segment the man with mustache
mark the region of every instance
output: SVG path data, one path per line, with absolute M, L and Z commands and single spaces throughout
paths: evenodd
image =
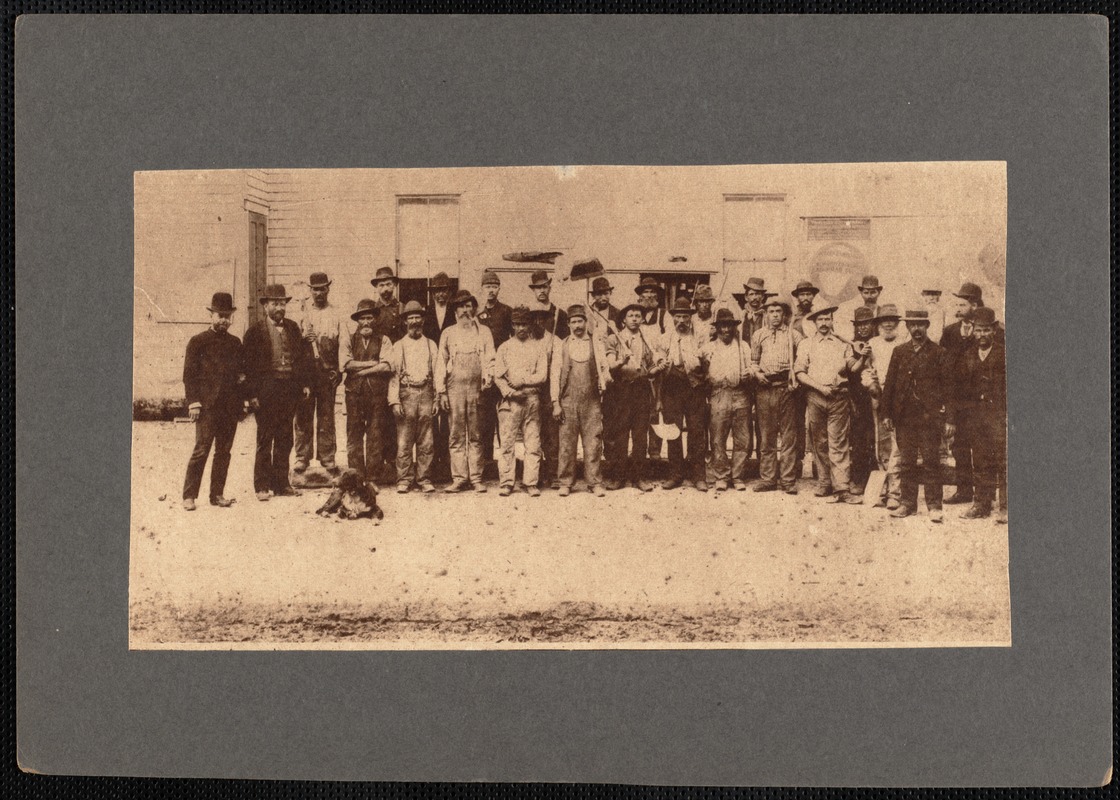
M 343 370 L 346 374 L 345 395 L 347 422 L 347 464 L 349 469 L 358 471 L 367 482 L 374 484 L 381 473 L 385 448 L 383 440 L 385 428 L 384 418 L 387 414 L 389 385 L 392 368 L 390 357 L 392 343 L 376 323 L 379 309 L 375 301 L 363 298 L 350 318 L 356 322 L 356 329 L 345 342 Z
M 607 277 L 597 277 L 592 281 L 591 290 L 591 307 L 587 325 L 594 335 L 604 335 L 608 332 L 616 332 L 620 323 L 618 318 L 619 310 L 610 301 L 613 289 Z
M 487 491 L 482 476 L 480 420 L 480 393 L 492 383 L 495 360 L 493 341 L 489 328 L 479 324 L 476 318 L 478 303 L 468 290 L 460 290 L 449 304 L 449 309 L 455 316 L 456 324 L 445 330 L 441 336 L 435 370 L 435 385 L 441 409 L 449 416 L 449 444 L 452 483 L 444 490 L 452 493 L 461 491 L 471 484 L 478 493 Z
M 339 345 L 345 326 L 339 308 L 328 301 L 331 283 L 326 273 L 316 272 L 309 277 L 310 302 L 304 305 L 298 322 L 305 341 L 311 352 L 312 374 L 311 397 L 299 403 L 296 414 L 294 434 L 296 459 L 293 469 L 296 474 L 304 473 L 313 457 L 317 457 L 322 467 L 333 475 L 340 471 L 336 464 L 335 397 L 341 378 L 339 367 Z
M 537 270 L 532 273 L 529 285 L 535 299 L 535 305 L 530 305 L 530 311 L 542 314 L 541 321 L 541 327 L 559 339 L 565 338 L 571 333 L 566 312 L 556 306 L 550 299 L 552 280 L 548 273 L 543 270 Z
M 744 284 L 745 301 L 743 310 L 742 335 L 743 341 L 749 344 L 754 333 L 765 327 L 765 314 L 764 305 L 767 293 L 765 287 L 765 282 L 762 278 L 752 277 Z
M 996 338 L 997 324 L 992 308 L 981 307 L 973 310 L 971 318 L 975 342 L 958 357 L 955 364 L 958 414 L 958 429 L 965 428 L 974 467 L 973 504 L 960 516 L 966 520 L 990 517 L 997 488 L 999 492 L 999 507 L 997 522 L 1007 523 L 1006 474 L 1006 448 L 1007 430 L 1006 407 L 1006 370 L 1004 345 Z
M 293 422 L 298 401 L 311 397 L 311 355 L 297 323 L 286 318 L 286 307 L 291 298 L 280 283 L 266 286 L 258 301 L 264 308 L 265 316 L 250 325 L 245 334 L 244 353 L 247 376 L 247 393 L 257 421 L 256 452 L 254 466 L 254 487 L 258 501 L 268 501 L 271 496 L 296 496 L 300 493 L 291 486 L 289 478 L 289 459 L 293 444 Z
M 880 496 L 875 503 L 875 507 L 884 507 L 891 511 L 898 508 L 901 496 L 899 456 L 894 434 L 883 422 L 881 410 L 881 388 L 886 376 L 894 349 L 909 340 L 909 335 L 900 328 L 901 316 L 895 304 L 884 304 L 875 320 L 879 333 L 870 340 L 872 356 L 870 366 L 863 371 L 866 376 L 870 372 L 869 381 L 879 389 L 873 389 L 873 405 L 878 417 L 876 456 L 879 465 L 886 473 Z
M 855 336 L 855 326 L 849 322 L 855 318 L 856 309 L 861 308 L 869 309 L 872 318 L 878 315 L 880 309 L 878 302 L 884 288 L 875 275 L 864 275 L 858 286 L 859 297 L 841 306 L 840 311 L 844 325 L 843 336 L 852 340 Z
M 438 345 L 444 331 L 455 324 L 455 316 L 448 304 L 451 296 L 452 284 L 451 280 L 445 272 L 439 272 L 429 280 L 428 289 L 430 300 L 426 309 L 423 329 L 424 335 Z M 432 473 L 433 479 L 438 482 L 450 479 L 449 433 L 448 415 L 440 409 L 433 421 L 433 435 L 434 449 Z
M 659 357 L 668 363 L 662 377 L 661 396 L 664 423 L 687 428 L 688 454 L 686 463 L 682 436 L 667 442 L 669 475 L 662 484 L 662 489 L 671 490 L 683 485 L 706 493 L 708 487 L 704 476 L 708 425 L 708 402 L 706 382 L 700 358 L 701 345 L 694 332 L 692 322 L 695 311 L 687 299 L 679 297 L 670 309 L 672 325 L 666 332 L 659 348 Z
M 713 307 L 715 301 L 715 297 L 711 288 L 708 284 L 701 284 L 696 287 L 692 300 L 693 306 L 696 312 L 692 320 L 692 325 L 695 337 L 700 345 L 712 340 L 715 336 Z
M 184 511 L 195 511 L 203 473 L 212 445 L 215 450 L 211 472 L 209 500 L 211 505 L 227 509 L 234 501 L 223 497 L 232 445 L 243 404 L 242 385 L 244 379 L 241 340 L 228 333 L 235 309 L 230 293 L 216 292 L 208 309 L 211 317 L 210 327 L 190 339 L 186 349 L 183 376 L 189 419 L 195 423 L 195 445 L 188 462 L 182 497 Z
M 512 335 L 512 308 L 498 300 L 501 286 L 500 276 L 492 270 L 485 270 L 481 278 L 482 304 L 477 316 L 479 322 L 489 328 L 493 337 L 496 352 Z M 494 461 L 494 445 L 495 435 L 498 431 L 498 420 L 497 407 L 502 397 L 497 387 L 493 384 L 483 392 L 481 400 L 481 420 L 482 456 L 484 469 Z
M 494 370 L 494 382 L 502 397 L 498 407 L 501 445 L 501 458 L 499 466 L 499 496 L 510 496 L 514 488 L 516 464 L 514 448 L 519 437 L 524 444 L 523 483 L 530 497 L 538 497 L 542 449 L 541 442 L 541 405 L 544 386 L 548 379 L 548 358 L 543 340 L 534 336 L 532 315 L 526 306 L 517 306 L 511 314 L 513 336 L 501 345 L 496 355 Z
M 797 347 L 804 337 L 786 323 L 788 305 L 774 298 L 765 303 L 766 327 L 755 332 L 751 339 L 751 360 L 753 373 L 759 385 L 755 391 L 760 432 L 760 482 L 754 486 L 754 491 L 762 492 L 781 490 L 789 494 L 796 494 L 799 475 L 796 471 L 795 384 L 791 374 Z M 779 438 L 782 449 L 778 453 Z
M 942 428 L 951 437 L 953 433 L 953 409 L 947 384 L 952 378 L 951 362 L 943 349 L 928 340 L 928 311 L 922 309 L 907 311 L 904 320 L 912 341 L 896 348 L 893 352 L 882 394 L 880 409 L 885 424 L 894 430 L 900 456 L 901 505 L 889 515 L 894 518 L 903 518 L 916 513 L 919 477 L 924 486 L 925 498 L 931 521 L 937 523 L 942 522 L 942 482 L 939 457 Z M 917 464 L 919 455 L 922 461 L 921 476 Z
M 745 490 L 745 486 L 738 477 L 744 473 L 750 444 L 750 402 L 747 385 L 751 375 L 750 348 L 744 345 L 736 330 L 740 324 L 729 308 L 719 308 L 716 313 L 714 323 L 716 338 L 700 348 L 700 357 L 710 385 L 710 407 L 709 440 L 711 451 L 708 468 L 708 480 L 714 483 L 715 490 L 720 493 L 730 487 L 740 491 Z M 729 434 L 732 440 L 732 457 L 729 463 L 726 446 Z
M 849 382 L 863 367 L 866 354 L 857 352 L 833 333 L 833 316 L 837 307 L 827 307 L 812 312 L 805 318 L 816 325 L 816 332 L 798 345 L 794 369 L 796 379 L 808 389 L 808 426 L 818 477 L 816 496 L 827 498 L 829 502 L 862 503 L 862 497 L 850 493 L 850 440 L 851 409 Z
M 652 403 L 651 378 L 659 372 L 654 356 L 654 351 L 643 332 L 644 307 L 635 303 L 627 306 L 620 313 L 624 325 L 617 335 L 608 340 L 608 358 L 617 365 L 612 374 L 614 380 L 611 397 L 618 409 L 608 416 L 616 427 L 606 432 L 606 457 L 614 474 L 605 481 L 605 489 L 619 490 L 628 479 L 642 492 L 652 491 L 653 486 L 646 478 L 648 463 L 648 436 Z
M 874 370 L 868 368 L 874 363 L 870 343 L 876 333 L 875 317 L 867 307 L 857 307 L 852 322 L 854 330 L 853 345 L 862 345 L 865 353 L 864 365 L 857 376 L 853 375 L 849 383 L 849 388 L 852 406 L 851 411 L 850 446 L 851 451 L 850 494 L 862 497 L 871 473 L 877 466 L 875 452 L 876 437 L 875 422 L 872 397 L 881 394 Z
M 394 343 L 405 335 L 405 327 L 400 300 L 397 296 L 398 279 L 391 267 L 384 266 L 377 269 L 370 282 L 376 291 L 377 315 L 375 325 L 380 333 Z M 384 451 L 384 465 L 378 469 L 378 477 L 387 483 L 395 479 L 396 444 L 397 436 L 395 418 L 392 414 L 382 414 L 383 420 L 382 440 Z
M 392 345 L 389 361 L 392 368 L 388 389 L 388 402 L 396 422 L 396 476 L 398 493 L 407 493 L 416 481 L 424 493 L 434 492 L 431 475 L 433 455 L 433 420 L 438 409 L 434 386 L 434 369 L 438 355 L 438 346 L 423 335 L 424 309 L 417 301 L 410 301 L 404 307 L 402 315 L 406 330 L 406 335 Z
M 794 329 L 805 338 L 816 331 L 812 325 L 805 326 L 806 316 L 812 312 L 816 297 L 820 290 L 810 281 L 799 281 L 791 293 L 796 303 L 791 322 Z

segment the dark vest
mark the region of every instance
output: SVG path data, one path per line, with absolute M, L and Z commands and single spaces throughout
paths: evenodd
M 375 328 L 375 333 L 366 342 L 358 332 L 351 334 L 351 356 L 353 360 L 362 361 L 381 360 L 381 339 L 382 333 Z M 346 379 L 346 389 L 356 391 L 367 388 L 373 391 L 388 393 L 389 373 L 379 375 L 358 377 L 352 373 L 348 373 Z

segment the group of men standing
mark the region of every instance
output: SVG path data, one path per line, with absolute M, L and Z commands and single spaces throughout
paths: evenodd
M 429 281 L 429 303 L 400 303 L 393 269 L 383 267 L 370 280 L 377 293 L 346 316 L 329 299 L 331 280 L 321 272 L 309 279 L 310 299 L 296 321 L 285 316 L 290 297 L 281 285 L 268 285 L 259 300 L 265 314 L 246 330 L 244 345 L 227 332 L 234 310 L 230 294 L 214 294 L 211 328 L 190 340 L 183 376 L 190 416 L 198 423 L 183 493 L 185 509 L 193 509 L 210 448 L 215 447 L 209 502 L 227 508 L 224 486 L 236 423 L 243 410 L 253 410 L 258 424 L 253 486 L 258 500 L 298 494 L 289 481 L 289 459 L 294 440 L 297 475 L 315 461 L 337 475 L 334 411 L 337 388 L 345 384 L 347 466 L 370 482 L 395 480 L 398 492 L 435 491 L 435 482 L 446 482 L 445 492 L 487 491 L 482 472 L 498 440 L 499 495 L 517 490 L 516 462 L 522 461 L 521 485 L 533 497 L 549 486 L 565 497 L 574 489 L 578 449 L 582 448 L 585 483 L 597 497 L 628 484 L 650 492 L 649 455 L 667 438 L 668 474 L 661 487 L 744 491 L 748 454 L 758 452 L 759 478 L 753 490 L 796 493 L 807 443 L 814 457 L 818 495 L 832 502 L 860 503 L 871 471 L 885 467 L 888 476 L 877 502 L 898 518 L 915 514 L 920 483 L 932 520 L 941 521 L 942 503 L 970 502 L 965 518 L 989 517 L 998 491 L 1000 518 L 1006 514 L 1006 419 L 1003 332 L 975 285 L 966 283 L 956 295 L 956 322 L 932 339 L 930 306 L 905 312 L 877 302 L 882 288 L 874 276 L 864 277 L 851 319 L 837 319 L 837 307 L 814 308 L 818 289 L 806 280 L 793 287 L 791 307 L 755 277 L 745 284 L 742 316 L 716 304 L 707 284 L 665 308 L 659 282 L 647 277 L 635 287 L 636 301 L 617 309 L 607 277 L 594 278 L 588 303 L 561 309 L 550 301 L 551 277 L 542 269 L 531 276 L 534 304 L 512 308 L 499 301 L 500 277 L 488 270 L 481 280 L 483 303 L 440 272 Z M 940 458 L 945 438 L 952 440 L 957 467 L 956 494 L 944 501 Z M 837 324 L 851 325 L 849 337 L 837 333 Z

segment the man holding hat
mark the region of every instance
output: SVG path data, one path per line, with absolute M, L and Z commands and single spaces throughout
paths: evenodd
M 794 369 L 796 379 L 808 389 L 808 432 L 817 468 L 818 484 L 816 496 L 829 498 L 829 502 L 861 503 L 862 497 L 849 493 L 851 457 L 849 440 L 851 420 L 850 382 L 864 366 L 866 353 L 857 354 L 853 347 L 833 333 L 835 307 L 827 307 L 812 312 L 805 318 L 816 325 L 816 332 L 798 345 Z
M 498 348 L 494 368 L 494 382 L 502 398 L 498 407 L 501 447 L 499 470 L 500 496 L 509 496 L 514 488 L 516 464 L 514 448 L 519 437 L 524 445 L 523 483 L 531 497 L 540 496 L 539 488 L 541 457 L 541 401 L 544 387 L 548 380 L 549 364 L 543 341 L 534 336 L 532 315 L 526 306 L 519 306 L 512 311 L 513 336 Z
M 651 411 L 653 406 L 651 379 L 656 374 L 653 348 L 643 332 L 644 308 L 635 302 L 620 310 L 623 326 L 618 335 L 607 340 L 608 357 L 615 366 L 612 372 L 613 381 L 610 400 L 617 407 L 607 415 L 613 426 L 605 432 L 606 457 L 613 475 L 604 482 L 608 490 L 620 489 L 628 479 L 643 492 L 652 490 L 653 485 L 646 480 L 648 461 L 648 437 Z M 629 459 L 626 454 L 632 439 L 633 444 Z
M 601 466 L 603 451 L 603 417 L 601 399 L 611 382 L 610 370 L 613 365 L 607 353 L 606 336 L 593 336 L 588 327 L 588 313 L 583 305 L 576 304 L 569 307 L 567 311 L 571 332 L 568 338 L 555 343 L 551 361 L 550 380 L 553 418 L 559 422 L 559 495 L 568 496 L 574 484 L 577 447 L 582 439 L 584 458 L 584 476 L 590 491 L 600 498 L 606 494 L 602 485 Z
M 541 327 L 557 338 L 562 339 L 567 337 L 570 331 L 566 313 L 551 302 L 550 295 L 552 279 L 545 270 L 537 270 L 532 273 L 529 286 L 536 300 L 536 306 L 530 308 L 530 312 L 540 312 Z
M 443 331 L 455 324 L 455 316 L 448 305 L 451 296 L 452 282 L 446 273 L 439 272 L 430 279 L 428 288 L 430 301 L 426 309 L 423 329 L 424 335 L 438 345 L 441 339 Z M 449 432 L 448 414 L 440 409 L 433 421 L 433 432 L 434 452 L 432 473 L 434 481 L 450 480 Z
M 441 409 L 449 415 L 449 445 L 452 483 L 444 491 L 451 492 L 461 491 L 471 483 L 478 492 L 485 492 L 482 475 L 479 401 L 482 391 L 492 383 L 495 360 L 493 338 L 488 328 L 479 324 L 476 318 L 478 302 L 468 290 L 460 290 L 448 305 L 455 317 L 456 324 L 445 330 L 441 336 L 435 370 L 435 385 Z
M 894 430 L 900 455 L 901 485 L 900 506 L 890 514 L 895 518 L 908 517 L 916 512 L 919 477 L 925 488 L 925 498 L 931 521 L 942 522 L 942 482 L 939 457 L 942 429 L 953 435 L 953 407 L 947 383 L 952 379 L 951 363 L 945 351 L 926 337 L 929 324 L 927 310 L 908 310 L 903 318 L 912 340 L 896 348 L 892 355 L 881 397 L 880 410 L 885 424 Z M 917 463 L 919 456 L 923 463 L 920 477 Z
M 244 379 L 241 341 L 228 332 L 235 309 L 230 293 L 216 292 L 208 309 L 211 317 L 210 327 L 189 339 L 184 360 L 183 380 L 189 419 L 196 424 L 195 445 L 188 462 L 182 497 L 184 510 L 194 511 L 203 473 L 212 445 L 215 449 L 211 472 L 209 501 L 211 505 L 226 508 L 234 502 L 223 497 L 232 445 L 243 404 L 242 385 Z
M 701 346 L 700 357 L 707 374 L 710 387 L 710 407 L 709 440 L 711 451 L 708 469 L 708 481 L 714 481 L 715 491 L 724 491 L 731 487 L 742 492 L 745 488 L 739 477 L 744 473 L 750 445 L 750 399 L 747 387 L 751 374 L 750 349 L 738 335 L 739 322 L 729 308 L 719 308 L 713 321 L 717 338 Z M 732 457 L 729 463 L 726 447 L 729 434 L 732 440 Z
M 1007 503 L 1006 492 L 1006 450 L 1007 428 L 1006 405 L 1006 370 L 1004 345 L 996 339 L 997 322 L 992 308 L 982 307 L 973 310 L 971 317 L 975 342 L 957 358 L 955 378 L 958 436 L 962 430 L 969 447 L 974 471 L 973 504 L 961 516 L 966 519 L 986 518 L 991 514 L 997 488 L 999 492 L 999 521 L 1006 522 Z
M 766 302 L 766 327 L 755 332 L 751 339 L 751 357 L 752 371 L 760 386 L 755 390 L 760 432 L 760 482 L 753 488 L 757 492 L 781 490 L 789 494 L 797 494 L 796 450 L 797 444 L 795 421 L 796 408 L 795 397 L 796 384 L 792 372 L 797 347 L 804 338 L 784 321 L 790 310 L 789 305 L 774 298 Z
M 700 357 L 701 344 L 696 337 L 692 324 L 695 311 L 685 297 L 679 297 L 670 308 L 672 325 L 662 339 L 658 355 L 668 364 L 663 374 L 660 395 L 664 422 L 669 425 L 684 426 L 688 439 L 688 455 L 686 463 L 682 436 L 667 441 L 669 476 L 662 484 L 663 489 L 673 489 L 685 483 L 702 491 L 708 491 L 704 472 L 707 447 L 708 411 L 707 385 Z
M 293 469 L 297 474 L 305 471 L 314 456 L 331 475 L 339 472 L 336 462 L 335 397 L 337 388 L 341 381 L 339 366 L 340 335 L 346 330 L 345 322 L 337 306 L 329 302 L 330 280 L 324 272 L 312 273 L 309 280 L 310 301 L 303 304 L 298 322 L 304 339 L 311 351 L 311 396 L 298 404 L 295 419 L 294 437 L 296 458 Z
M 613 289 L 607 277 L 596 277 L 591 283 L 591 305 L 588 317 L 588 326 L 593 335 L 604 335 L 608 332 L 616 332 L 620 323 L 618 318 L 619 310 L 610 301 Z
M 311 354 L 298 325 L 286 317 L 286 307 L 291 298 L 280 283 L 266 286 L 259 300 L 266 314 L 246 329 L 243 351 L 246 371 L 246 392 L 257 421 L 256 452 L 254 466 L 254 487 L 258 501 L 267 501 L 272 496 L 294 496 L 300 494 L 291 485 L 289 479 L 289 459 L 293 444 L 293 423 L 298 402 L 311 396 Z
M 415 480 L 425 494 L 434 491 L 431 475 L 433 456 L 433 420 L 437 411 L 434 384 L 434 370 L 438 355 L 438 346 L 423 334 L 424 309 L 417 301 L 410 301 L 404 306 L 402 314 L 407 334 L 392 345 L 389 361 L 392 368 L 388 389 L 388 400 L 396 425 L 396 472 L 398 493 L 407 493 Z
M 385 473 L 384 452 L 385 419 L 387 415 L 390 377 L 393 371 L 390 359 L 392 343 L 377 325 L 378 306 L 375 300 L 362 299 L 351 317 L 357 325 L 355 331 L 346 339 L 343 368 L 346 374 L 345 397 L 347 421 L 347 459 L 348 467 L 359 472 L 367 482 L 373 483 Z
M 477 315 L 478 321 L 489 328 L 492 334 L 496 352 L 512 335 L 512 308 L 498 300 L 501 284 L 499 275 L 491 270 L 484 270 L 481 280 L 483 303 Z M 481 421 L 482 455 L 484 466 L 494 460 L 494 441 L 498 428 L 497 406 L 502 397 L 496 385 L 492 385 L 483 392 L 481 400 Z

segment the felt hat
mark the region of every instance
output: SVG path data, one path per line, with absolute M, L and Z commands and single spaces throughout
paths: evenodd
M 606 277 L 597 277 L 592 281 L 591 288 L 591 294 L 613 291 L 613 287 Z
M 270 284 L 265 287 L 264 292 L 259 298 L 261 305 L 270 300 L 280 300 L 287 302 L 291 300 L 291 296 L 287 294 L 284 285 L 280 284 Z
M 821 315 L 834 313 L 839 308 L 836 306 L 831 306 L 811 311 L 811 312 L 806 315 L 806 319 L 810 321 L 814 321 Z
M 875 312 L 871 309 L 865 306 L 859 306 L 854 309 L 852 322 L 856 325 L 869 322 L 873 322 L 875 319 Z
M 429 291 L 434 291 L 444 289 L 449 289 L 452 287 L 452 283 L 446 272 L 438 272 L 430 279 L 428 287 Z
M 547 271 L 543 270 L 537 270 L 532 273 L 529 286 L 532 288 L 539 288 L 551 285 L 552 281 Z
M 882 290 L 882 286 L 876 276 L 872 275 L 865 275 L 862 279 L 859 285 L 858 289 L 875 289 Z
M 236 309 L 233 305 L 232 294 L 224 292 L 217 292 L 213 294 L 211 305 L 207 307 L 209 311 L 216 313 L 233 313 Z
M 635 288 L 635 293 L 641 295 L 645 290 L 650 289 L 655 290 L 660 296 L 663 292 L 663 289 L 656 279 L 650 276 L 645 276 Z
M 750 277 L 744 285 L 744 291 L 757 291 L 765 293 L 766 292 L 764 279 L 756 277 Z
M 391 267 L 384 266 L 377 269 L 374 276 L 370 282 L 372 286 L 384 280 L 392 280 L 395 284 L 398 280 Z
M 350 315 L 352 320 L 357 321 L 362 315 L 371 313 L 375 316 L 379 316 L 379 307 L 375 300 L 366 298 L 359 301 L 355 312 Z
M 308 283 L 309 288 L 322 288 L 329 287 L 332 282 L 328 277 L 326 273 L 320 272 L 311 273 Z
M 511 315 L 511 324 L 531 324 L 531 314 L 529 308 L 523 305 L 519 305 L 512 310 Z
M 982 290 L 977 284 L 969 282 L 963 283 L 958 291 L 953 293 L 956 297 L 967 299 L 982 306 Z
M 587 312 L 585 306 L 582 304 L 573 304 L 568 307 L 567 311 L 567 315 L 570 320 L 577 317 L 587 320 Z
M 897 321 L 901 319 L 901 316 L 896 305 L 892 304 L 885 304 L 879 307 L 879 314 L 872 320 L 878 322 L 886 320 L 893 320 Z
M 773 295 L 768 297 L 764 304 L 764 308 L 768 308 L 774 306 L 779 306 L 789 310 L 788 304 L 784 302 L 777 299 L 777 295 Z
M 905 312 L 903 319 L 906 322 L 929 322 L 929 315 L 927 310 L 923 309 L 910 309 Z
M 795 296 L 803 292 L 810 292 L 815 296 L 821 291 L 812 282 L 807 280 L 798 282 L 790 294 Z
M 713 323 L 714 327 L 729 326 L 733 326 L 737 327 L 740 323 L 735 317 L 731 310 L 726 308 L 721 308 L 716 311 Z
M 477 308 L 478 304 L 476 299 L 467 289 L 460 289 L 455 295 L 448 305 L 449 308 L 454 309 L 463 304 L 467 303 L 471 303 Z
M 485 270 L 482 275 L 480 283 L 481 286 L 493 285 L 500 286 L 501 284 L 500 278 L 497 273 L 491 270 Z
M 637 303 L 632 303 L 627 305 L 619 311 L 618 317 L 619 327 L 621 328 L 624 324 L 625 318 L 629 311 L 633 310 L 637 310 L 643 314 L 643 319 L 647 309 L 644 307 Z
M 682 314 L 682 313 L 691 315 L 696 313 L 695 307 L 694 309 L 691 304 L 685 297 L 678 297 L 667 312 L 671 315 L 678 314 Z
M 974 326 L 982 325 L 985 326 L 993 326 L 996 324 L 995 313 L 993 309 L 986 307 L 980 307 L 971 312 L 971 321 Z
M 425 311 L 424 307 L 419 302 L 414 300 L 409 300 L 402 309 L 401 316 L 406 319 L 412 315 L 423 315 Z
M 706 284 L 699 284 L 696 288 L 693 297 L 693 301 L 714 301 L 715 297 L 710 285 Z

